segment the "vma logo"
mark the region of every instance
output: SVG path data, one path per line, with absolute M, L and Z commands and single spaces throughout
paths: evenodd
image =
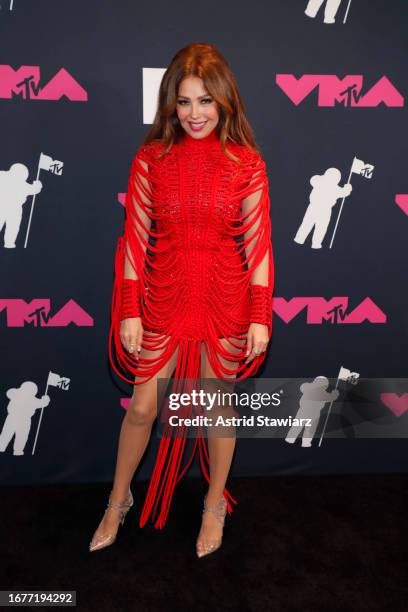
M 273 297 L 273 310 L 285 323 L 289 323 L 294 319 L 304 310 L 306 310 L 306 324 L 361 324 L 365 322 L 373 324 L 382 324 L 386 323 L 387 319 L 386 315 L 370 298 L 366 298 L 352 310 L 349 309 L 349 297 L 334 297 L 328 300 L 322 297 L 297 297 L 289 300 L 279 297 Z
M 71 101 L 88 102 L 88 94 L 84 88 L 62 67 L 53 78 L 46 84 L 40 86 L 40 68 L 37 66 L 23 66 L 16 70 L 8 65 L 0 65 L 0 98 L 4 99 L 19 98 L 25 100 L 59 100 L 64 97 Z
M 4 309 L 6 312 L 6 327 L 24 327 L 27 325 L 34 327 L 66 327 L 73 324 L 79 327 L 85 326 L 94 327 L 94 321 L 92 317 L 72 299 L 65 304 L 54 314 L 50 314 L 51 299 L 33 299 L 28 303 L 22 299 L 0 299 L 0 314 Z
M 292 74 L 276 74 L 276 83 L 293 103 L 297 106 L 307 98 L 313 90 L 317 89 L 318 95 L 318 107 L 333 107 L 337 105 L 342 105 L 346 107 L 377 107 L 382 103 L 389 107 L 404 107 L 404 98 L 386 76 L 381 77 L 370 89 L 363 93 L 363 75 L 349 75 L 341 79 L 334 75 L 303 75 L 298 79 Z

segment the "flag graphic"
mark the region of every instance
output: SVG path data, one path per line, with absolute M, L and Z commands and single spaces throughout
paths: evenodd
M 46 391 L 47 394 L 48 386 L 54 386 L 59 388 L 63 390 L 69 390 L 70 379 L 66 377 L 63 377 L 56 373 L 51 371 L 49 371 L 47 382 Z M 41 409 L 35 438 L 33 446 L 32 454 L 36 453 L 35 452 L 40 427 L 42 420 L 45 405 Z
M 354 157 L 351 167 L 347 183 L 349 183 L 352 175 L 354 173 L 358 174 L 366 178 L 371 179 L 373 174 L 374 165 L 369 164 L 358 158 Z M 332 246 L 339 221 L 343 206 L 346 195 L 344 195 L 342 201 L 337 218 L 335 227 L 333 233 L 329 248 L 332 248 Z
M 371 179 L 374 168 L 374 166 L 363 161 L 355 157 L 354 157 L 351 170 L 351 173 L 355 173 L 360 175 L 366 178 Z
M 358 381 L 360 374 L 356 372 L 353 372 L 348 369 L 341 366 L 339 372 L 336 383 L 335 389 L 337 389 L 338 383 L 340 381 L 344 381 L 354 385 L 358 384 Z M 332 400 L 329 407 L 323 429 L 320 437 L 319 444 L 320 448 L 322 441 L 332 406 L 334 400 Z
M 66 377 L 63 377 L 54 372 L 50 371 L 48 376 L 47 385 L 48 386 L 54 386 L 59 388 L 63 390 L 67 390 L 69 389 L 70 379 Z
M 338 379 L 344 381 L 349 382 L 352 384 L 356 384 L 359 377 L 359 373 L 353 372 L 352 372 L 348 369 L 341 366 L 340 369 L 338 376 Z
M 64 164 L 63 162 L 58 160 L 54 160 L 49 156 L 42 153 L 41 152 L 39 164 L 39 168 L 50 172 L 57 175 L 62 175 L 63 168 Z

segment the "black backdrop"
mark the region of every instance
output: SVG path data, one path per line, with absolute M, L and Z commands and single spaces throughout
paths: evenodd
M 0 455 L 2 482 L 12 484 L 106 480 L 112 477 L 123 407 L 132 389 L 112 375 L 106 358 L 115 244 L 124 224 L 121 196 L 125 190 L 131 160 L 148 127 L 143 121 L 143 69 L 164 69 L 176 51 L 190 42 L 213 42 L 227 58 L 237 78 L 258 143 L 268 166 L 276 277 L 273 341 L 262 377 L 336 377 L 341 365 L 368 377 L 405 378 L 407 373 L 407 255 L 408 210 L 406 196 L 406 35 L 408 25 L 406 1 L 352 0 L 344 23 L 348 0 L 341 2 L 334 24 L 324 23 L 323 4 L 315 18 L 305 15 L 307 1 L 208 1 L 197 10 L 190 2 L 146 2 L 95 0 L 71 2 L 0 0 L 0 128 L 1 212 L 10 224 L 22 197 L 15 184 L 6 183 L 11 164 L 25 164 L 30 185 L 35 181 L 41 152 L 59 162 L 56 173 L 41 170 L 42 192 L 25 202 L 15 248 L 5 248 L 5 226 L 0 233 L 1 289 L 1 337 L 0 428 L 4 429 L 8 412 L 18 411 L 19 429 L 34 400 L 33 388 L 25 385 L 25 394 L 10 401 L 9 391 L 30 380 L 37 385 L 37 399 L 46 391 L 49 372 L 69 379 L 65 390 L 49 385 L 50 406 L 34 412 L 23 455 L 13 454 L 12 436 Z M 233 467 L 235 475 L 368 471 L 406 471 L 406 440 L 328 440 L 319 448 L 306 449 L 277 440 L 239 441 Z M 353 191 L 344 204 L 333 246 L 328 248 L 342 200 L 338 199 L 321 249 L 311 249 L 310 235 L 302 246 L 293 241 L 309 202 L 311 177 L 335 166 L 341 173 L 340 185 L 346 184 L 353 156 L 375 167 L 370 178 L 352 174 Z M 307 318 L 318 297 L 329 300 L 339 296 L 348 299 L 349 314 L 368 297 L 384 316 L 383 321 L 348 322 L 327 314 L 314 323 Z M 155 435 L 137 477 L 143 479 L 149 476 L 158 441 Z M 389 81 L 387 103 L 373 101 L 372 91 L 383 76 Z M 361 99 L 355 105 L 342 91 L 357 81 L 362 76 Z M 315 88 L 296 99 L 302 75 L 314 75 Z M 291 300 L 303 297 L 306 306 L 295 316 L 289 315 Z M 282 88 L 280 75 L 293 75 L 293 89 Z M 328 75 L 349 81 L 337 85 L 337 99 L 330 103 L 335 81 Z M 57 73 L 61 90 L 53 87 Z M 199 473 L 195 464 L 188 475 Z

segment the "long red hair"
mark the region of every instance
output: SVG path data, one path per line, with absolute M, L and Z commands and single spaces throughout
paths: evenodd
M 160 85 L 158 97 L 158 106 L 154 121 L 142 144 L 147 144 L 154 140 L 158 140 L 166 146 L 159 157 L 165 155 L 174 143 L 178 143 L 185 131 L 180 124 L 176 111 L 179 87 L 182 80 L 187 77 L 194 76 L 202 79 L 204 87 L 218 104 L 219 120 L 216 128 L 223 151 L 231 158 L 240 161 L 226 149 L 228 141 L 249 147 L 254 151 L 258 151 L 253 132 L 248 120 L 244 104 L 240 94 L 236 80 L 227 61 L 219 51 L 210 43 L 191 43 L 178 51 L 165 72 Z

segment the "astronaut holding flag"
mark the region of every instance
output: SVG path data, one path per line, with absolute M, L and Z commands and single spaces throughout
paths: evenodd
M 364 178 L 371 179 L 373 174 L 374 166 L 354 157 L 351 167 L 349 175 L 348 182 L 350 182 L 351 175 L 354 173 L 364 177 Z M 333 234 L 329 247 L 330 249 L 333 243 L 335 234 L 340 217 L 342 209 L 344 202 L 344 196 L 340 208 Z
M 310 182 L 312 189 L 309 195 L 309 203 L 301 223 L 293 240 L 298 244 L 303 245 L 308 235 L 312 232 L 311 249 L 321 249 L 332 215 L 332 210 L 340 198 L 348 197 L 352 191 L 352 187 L 350 183 L 340 186 L 341 171 L 334 167 L 329 167 L 322 175 L 316 174 L 311 177 Z
M 50 398 L 47 394 L 37 397 L 38 387 L 33 381 L 24 381 L 19 387 L 11 388 L 6 391 L 6 396 L 9 400 L 7 406 L 7 415 L 0 433 L 0 452 L 5 452 L 9 444 L 14 436 L 13 451 L 13 455 L 18 456 L 24 455 L 25 447 L 30 433 L 32 418 L 38 409 L 42 409 L 50 404 Z
M 62 176 L 63 167 L 64 165 L 62 161 L 52 159 L 51 157 L 41 152 L 37 172 L 36 180 L 38 180 L 39 174 L 41 169 L 49 172 L 58 176 Z M 28 235 L 30 228 L 33 212 L 36 194 L 34 194 L 31 207 L 29 220 L 27 230 L 24 246 L 26 248 L 28 240 Z
M 325 3 L 324 16 L 324 24 L 334 24 L 336 19 L 337 13 L 342 0 L 309 0 L 306 8 L 304 12 L 308 17 L 315 18 L 321 6 Z M 348 14 L 350 8 L 351 0 L 348 0 L 346 12 L 343 21 L 343 25 L 346 22 Z

